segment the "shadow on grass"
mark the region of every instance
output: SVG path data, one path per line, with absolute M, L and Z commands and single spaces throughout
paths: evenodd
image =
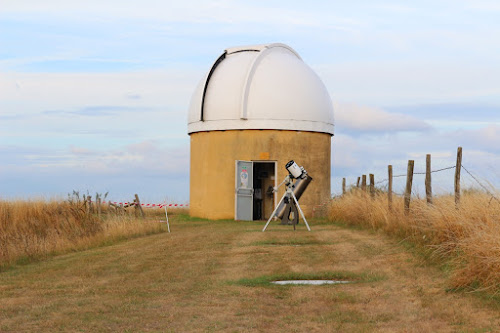
M 211 220 L 206 218 L 192 217 L 188 214 L 177 214 L 172 217 L 172 219 L 178 222 L 184 222 L 188 223 L 195 222 L 205 222 L 213 224 L 235 224 L 235 223 L 239 225 L 264 225 L 266 221 L 261 221 L 257 220 L 253 221 L 242 221 L 231 219 L 221 219 Z
M 283 239 L 279 239 L 273 238 L 268 240 L 256 241 L 247 245 L 249 246 L 293 246 L 316 245 L 326 245 L 335 244 L 332 242 L 324 242 L 313 238 L 299 237 L 300 238 Z

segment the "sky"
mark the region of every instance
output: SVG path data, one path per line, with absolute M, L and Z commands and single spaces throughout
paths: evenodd
M 463 146 L 463 165 L 485 185 L 500 187 L 500 66 L 500 2 L 487 0 L 385 1 L 190 1 L 0 0 L 0 199 L 62 198 L 75 190 L 89 194 L 109 192 L 110 200 L 130 200 L 137 192 L 144 202 L 189 202 L 189 137 L 187 133 L 187 113 L 191 96 L 197 84 L 224 49 L 234 46 L 279 42 L 291 46 L 320 77 L 331 96 L 335 112 L 335 135 L 332 139 L 332 194 L 339 194 L 343 176 L 352 184 L 360 174 L 374 173 L 377 182 L 386 178 L 388 164 L 393 165 L 395 174 L 405 174 L 408 159 L 415 159 L 415 172 L 425 171 L 425 154 L 432 154 L 433 170 L 454 165 L 458 146 Z M 434 193 L 447 193 L 453 190 L 453 169 L 433 174 Z M 424 177 L 415 176 L 415 193 L 421 193 L 424 187 Z M 469 175 L 463 173 L 463 187 L 478 186 Z M 404 176 L 396 181 L 395 190 L 401 192 L 404 187 Z

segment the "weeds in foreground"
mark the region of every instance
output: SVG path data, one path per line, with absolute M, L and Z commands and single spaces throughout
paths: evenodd
M 462 197 L 460 206 L 456 208 L 453 196 L 445 196 L 435 197 L 432 206 L 422 199 L 412 199 L 410 213 L 405 213 L 402 197 L 395 196 L 391 210 L 385 195 L 379 194 L 374 199 L 360 191 L 352 191 L 344 196 L 333 199 L 329 209 L 329 218 L 338 221 L 352 225 L 357 225 L 383 231 L 389 234 L 431 248 L 434 256 L 450 261 L 452 268 L 452 287 L 469 290 L 486 290 L 490 293 L 495 294 L 500 292 L 500 203 L 491 200 L 491 196 L 477 191 L 466 191 Z
M 79 250 L 127 238 L 166 231 L 160 224 L 153 222 L 166 217 L 163 209 L 146 209 L 146 219 L 137 219 L 132 212 L 122 211 L 118 214 L 104 205 L 102 215 L 86 208 L 85 200 L 75 200 L 59 201 L 0 201 L 0 269 L 16 263 L 30 262 L 42 259 L 53 254 Z

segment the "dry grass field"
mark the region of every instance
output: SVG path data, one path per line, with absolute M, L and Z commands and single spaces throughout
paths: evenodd
M 0 332 L 58 332 L 279 332 L 495 332 L 500 326 L 497 303 L 488 302 L 464 292 L 448 292 L 447 273 L 436 266 L 429 266 L 421 256 L 413 254 L 395 240 L 380 233 L 331 224 L 323 220 L 310 220 L 312 232 L 307 232 L 302 223 L 295 233 L 291 227 L 273 224 L 263 233 L 263 222 L 205 221 L 179 215 L 171 219 L 172 233 L 162 233 L 126 240 L 107 246 L 51 257 L 47 260 L 13 267 L 0 273 Z M 331 278 L 353 281 L 349 284 L 317 286 L 278 286 L 269 284 L 270 279 Z
M 356 225 L 382 231 L 422 246 L 436 259 L 440 259 L 450 264 L 452 269 L 451 282 L 452 287 L 466 290 L 485 291 L 490 294 L 496 294 L 500 292 L 500 203 L 490 195 L 481 192 L 468 190 L 463 192 L 460 207 L 456 208 L 453 196 L 443 196 L 435 198 L 433 205 L 428 205 L 425 199 L 412 199 L 410 212 L 406 215 L 403 208 L 403 197 L 395 197 L 392 211 L 388 207 L 387 195 L 383 194 L 378 195 L 374 200 L 360 191 L 353 191 L 344 196 L 334 199 L 329 209 L 329 218 L 333 220 L 342 221 L 347 224 Z
M 158 223 L 146 223 L 142 220 L 135 218 L 131 208 L 125 214 L 117 215 L 112 213 L 107 206 L 103 206 L 104 213 L 99 217 L 96 212 L 88 212 L 81 200 L 55 201 L 23 201 L 0 201 L 0 272 L 4 268 L 16 263 L 36 261 L 58 253 L 80 250 L 116 241 L 121 239 L 135 237 L 165 231 Z M 160 209 L 147 209 L 146 221 L 165 218 L 164 211 Z

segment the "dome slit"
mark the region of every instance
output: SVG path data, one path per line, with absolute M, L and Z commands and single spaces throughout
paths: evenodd
M 216 61 L 212 67 L 206 80 L 203 92 L 202 100 L 201 104 L 201 108 L 200 121 L 204 121 L 204 104 L 208 87 L 208 86 L 210 79 L 218 65 L 225 59 L 227 52 L 228 51 L 224 51 L 224 52 Z

